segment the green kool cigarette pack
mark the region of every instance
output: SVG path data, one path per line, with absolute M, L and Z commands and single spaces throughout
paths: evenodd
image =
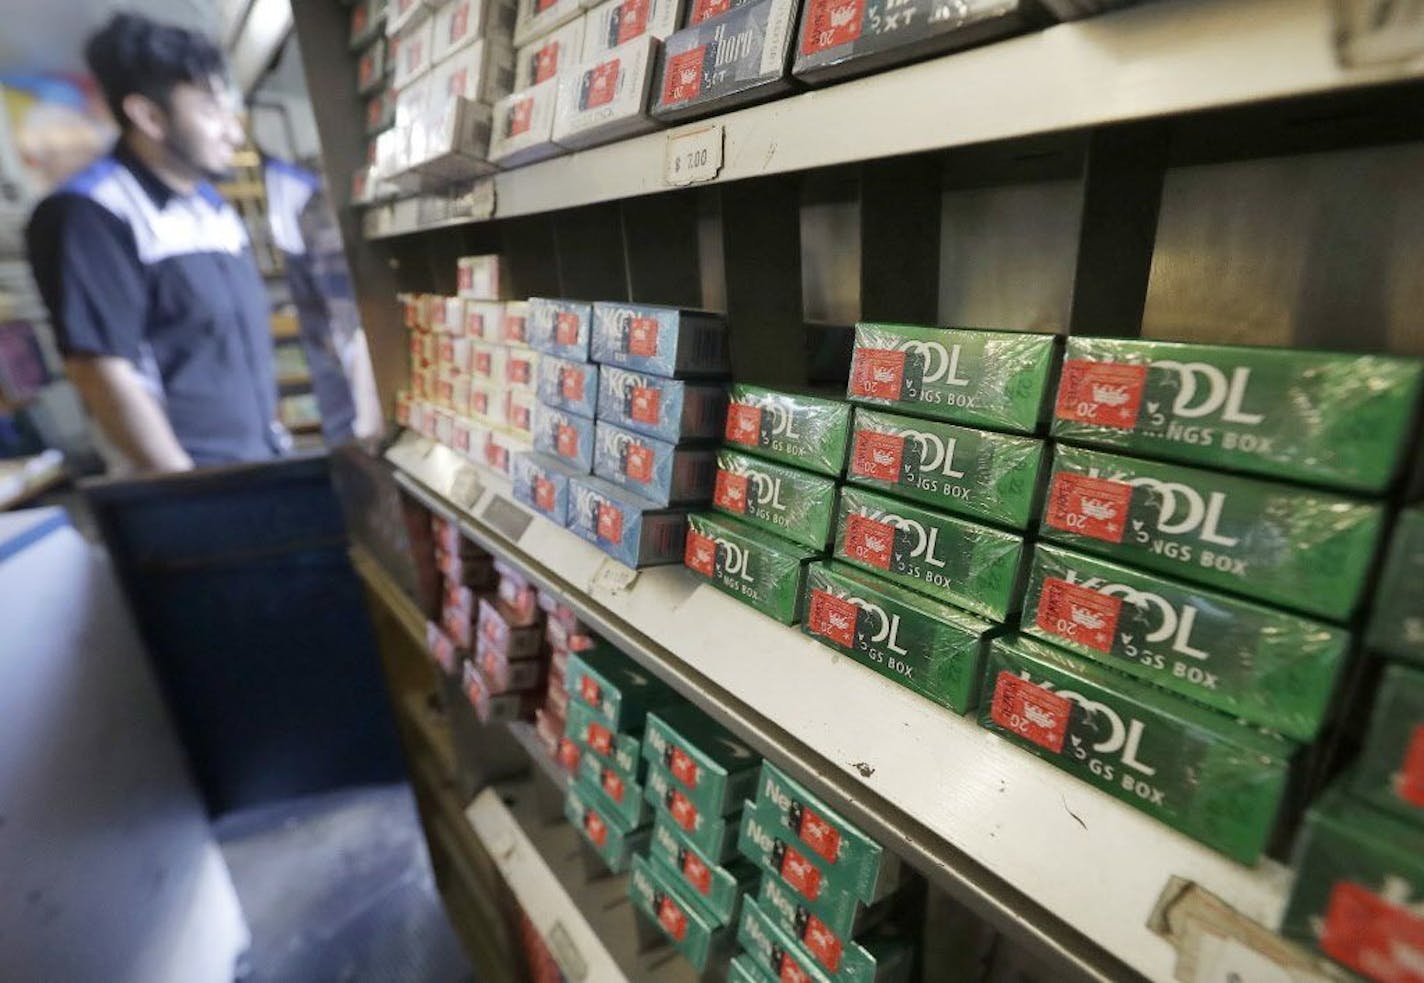
M 1042 489 L 1040 480 L 1047 454 L 1041 440 L 859 409 L 854 411 L 848 480 L 959 514 L 1019 529 L 1026 528 L 1036 513 Z
M 848 443 L 851 406 L 841 401 L 737 383 L 731 387 L 724 437 L 729 446 L 825 475 L 838 476 L 844 471 Z
M 700 973 L 707 969 L 710 961 L 730 944 L 731 932 L 688 898 L 675 878 L 675 874 L 659 861 L 639 856 L 633 858 L 628 891 L 637 908 L 656 924 L 678 952 Z
M 1070 338 L 1068 342 L 1052 427 L 1054 437 L 1195 464 L 1230 469 L 1360 491 L 1381 492 L 1396 478 L 1417 411 L 1424 361 L 1396 357 L 1117 339 Z
M 748 746 L 692 705 L 684 704 L 648 714 L 642 753 L 651 765 L 662 769 L 673 779 L 682 792 L 699 810 L 715 816 L 732 813 L 755 786 L 761 759 Z
M 569 655 L 565 672 L 565 687 L 569 694 L 597 711 L 614 731 L 640 732 L 648 710 L 670 705 L 681 700 L 669 687 L 625 654 L 601 641 L 591 649 Z
M 1349 643 L 1348 633 L 1324 623 L 1046 544 L 1037 545 L 1024 598 L 1023 631 L 1237 717 L 1303 741 L 1313 739 L 1327 711 Z
M 779 826 L 803 851 L 806 857 L 820 868 L 832 884 L 855 895 L 869 906 L 887 895 L 899 884 L 901 866 L 897 856 L 885 853 L 880 845 L 832 810 L 800 784 L 769 762 L 763 762 L 758 782 L 756 806 L 759 815 L 776 820 Z
M 660 861 L 671 871 L 683 893 L 692 898 L 721 924 L 731 924 L 735 917 L 740 896 L 753 888 L 759 875 L 757 869 L 744 859 L 737 859 L 723 866 L 704 854 L 669 817 L 659 816 L 654 825 L 649 851 L 649 856 Z
M 1376 595 L 1367 642 L 1371 648 L 1402 660 L 1424 664 L 1424 510 L 1417 507 L 1400 512 L 1390 538 L 1388 556 Z
M 1056 449 L 1040 535 L 1044 537 L 1177 577 L 1217 587 L 1340 622 L 1348 618 L 1357 606 L 1378 542 L 1382 523 L 1382 507 L 1352 498 L 1281 484 L 1059 445 Z
M 956 518 L 866 490 L 846 486 L 841 495 L 833 556 L 997 622 L 1002 621 L 1020 604 L 1025 549 L 1022 536 Z
M 717 452 L 713 507 L 750 524 L 806 547 L 822 551 L 829 540 L 835 515 L 836 482 L 832 479 L 728 449 Z
M 841 564 L 816 563 L 808 570 L 803 632 L 932 701 L 959 713 L 972 709 L 977 695 L 979 672 L 986 640 L 996 626 L 957 609 Z
M 738 821 L 736 814 L 725 816 L 702 810 L 688 797 L 679 783 L 663 768 L 650 764 L 647 768 L 644 785 L 644 797 L 654 810 L 654 822 L 663 821 L 673 823 L 703 855 L 719 864 L 726 863 L 735 855 Z
M 740 853 L 763 871 L 765 877 L 777 877 L 789 887 L 802 906 L 840 939 L 852 936 L 858 926 L 860 903 L 856 896 L 833 885 L 781 827 L 773 810 L 748 802 L 743 806 L 736 844 Z
M 988 656 L 979 724 L 1004 735 L 1062 769 L 1238 861 L 1249 864 L 1257 861 L 1277 821 L 1294 744 L 1030 638 L 995 639 Z
M 644 774 L 640 735 L 614 732 L 600 713 L 577 699 L 571 699 L 566 706 L 565 736 L 602 759 L 605 764 L 615 769 L 627 784 L 636 785 L 640 783 Z
M 625 830 L 600 798 L 601 794 L 578 781 L 570 783 L 564 806 L 565 817 L 580 833 L 614 874 L 626 871 L 632 856 L 645 850 L 650 836 L 650 829 Z
M 1384 673 L 1371 714 L 1368 735 L 1355 767 L 1353 789 L 1356 794 L 1399 817 L 1424 827 L 1424 669 L 1393 663 Z
M 584 786 L 589 795 L 598 798 L 601 809 L 612 816 L 621 827 L 628 830 L 639 828 L 651 820 L 651 810 L 643 796 L 643 790 L 640 785 L 628 781 L 622 772 L 595 754 L 584 754 L 580 756 L 578 779 Z
M 783 624 L 792 624 L 797 621 L 806 565 L 820 554 L 813 549 L 795 544 L 732 519 L 711 513 L 689 514 L 684 565 L 720 590 Z
M 878 938 L 861 943 L 839 936 L 813 915 L 786 883 L 773 875 L 762 879 L 757 901 L 762 913 L 837 983 L 880 983 L 908 979 L 913 951 L 912 947 L 902 939 Z
M 1059 342 L 1054 335 L 866 323 L 857 326 L 848 390 L 850 400 L 901 409 L 921 415 L 1018 433 L 1038 433 L 1047 413 Z
M 1424 930 L 1424 831 L 1335 791 L 1309 812 L 1296 852 L 1297 878 L 1281 928 L 1282 935 L 1311 943 L 1335 961 L 1372 979 L 1405 982 L 1419 979 L 1417 959 Z

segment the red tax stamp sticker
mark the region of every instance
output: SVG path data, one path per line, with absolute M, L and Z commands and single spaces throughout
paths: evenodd
M 1006 671 L 1001 671 L 996 682 L 991 708 L 991 718 L 1007 730 L 1054 753 L 1061 753 L 1066 738 L 1071 715 L 1072 701 Z
M 1104 653 L 1111 652 L 1123 601 L 1121 597 L 1104 594 L 1059 578 L 1048 577 L 1044 580 L 1036 616 L 1036 623 L 1041 629 L 1059 637 L 1087 646 Z
M 850 382 L 851 395 L 888 400 L 900 399 L 906 352 L 886 349 L 858 349 L 855 353 Z
M 1148 369 L 1145 365 L 1069 359 L 1064 364 L 1055 410 L 1057 419 L 1120 429 L 1132 429 L 1136 423 L 1144 392 Z
M 1122 482 L 1082 475 L 1060 472 L 1053 477 L 1045 519 L 1050 527 L 1109 542 L 1120 543 L 1124 535 L 1131 506 L 1132 486 Z

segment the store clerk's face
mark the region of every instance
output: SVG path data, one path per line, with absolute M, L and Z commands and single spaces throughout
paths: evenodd
M 194 177 L 209 180 L 221 180 L 228 175 L 235 153 L 244 143 L 244 134 L 236 110 L 236 99 L 222 79 L 215 77 L 207 84 L 180 83 L 173 88 L 167 101 L 164 130 L 161 140 L 173 163 L 192 172 Z

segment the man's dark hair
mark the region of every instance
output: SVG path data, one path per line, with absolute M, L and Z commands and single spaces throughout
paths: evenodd
M 225 71 L 223 52 L 211 39 L 201 34 L 178 26 L 163 24 L 135 14 L 118 13 L 88 40 L 85 50 L 85 57 L 91 72 L 101 88 L 114 119 L 123 130 L 132 125 L 122 107 L 124 98 L 131 94 L 141 94 L 167 108 L 173 88 L 182 82 L 207 86 L 214 75 L 222 76 Z

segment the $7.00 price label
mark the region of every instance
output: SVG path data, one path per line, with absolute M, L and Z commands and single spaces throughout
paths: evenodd
M 668 134 L 665 150 L 664 173 L 665 183 L 672 186 L 682 186 L 714 180 L 723 167 L 724 127 L 720 124 L 710 124 Z

